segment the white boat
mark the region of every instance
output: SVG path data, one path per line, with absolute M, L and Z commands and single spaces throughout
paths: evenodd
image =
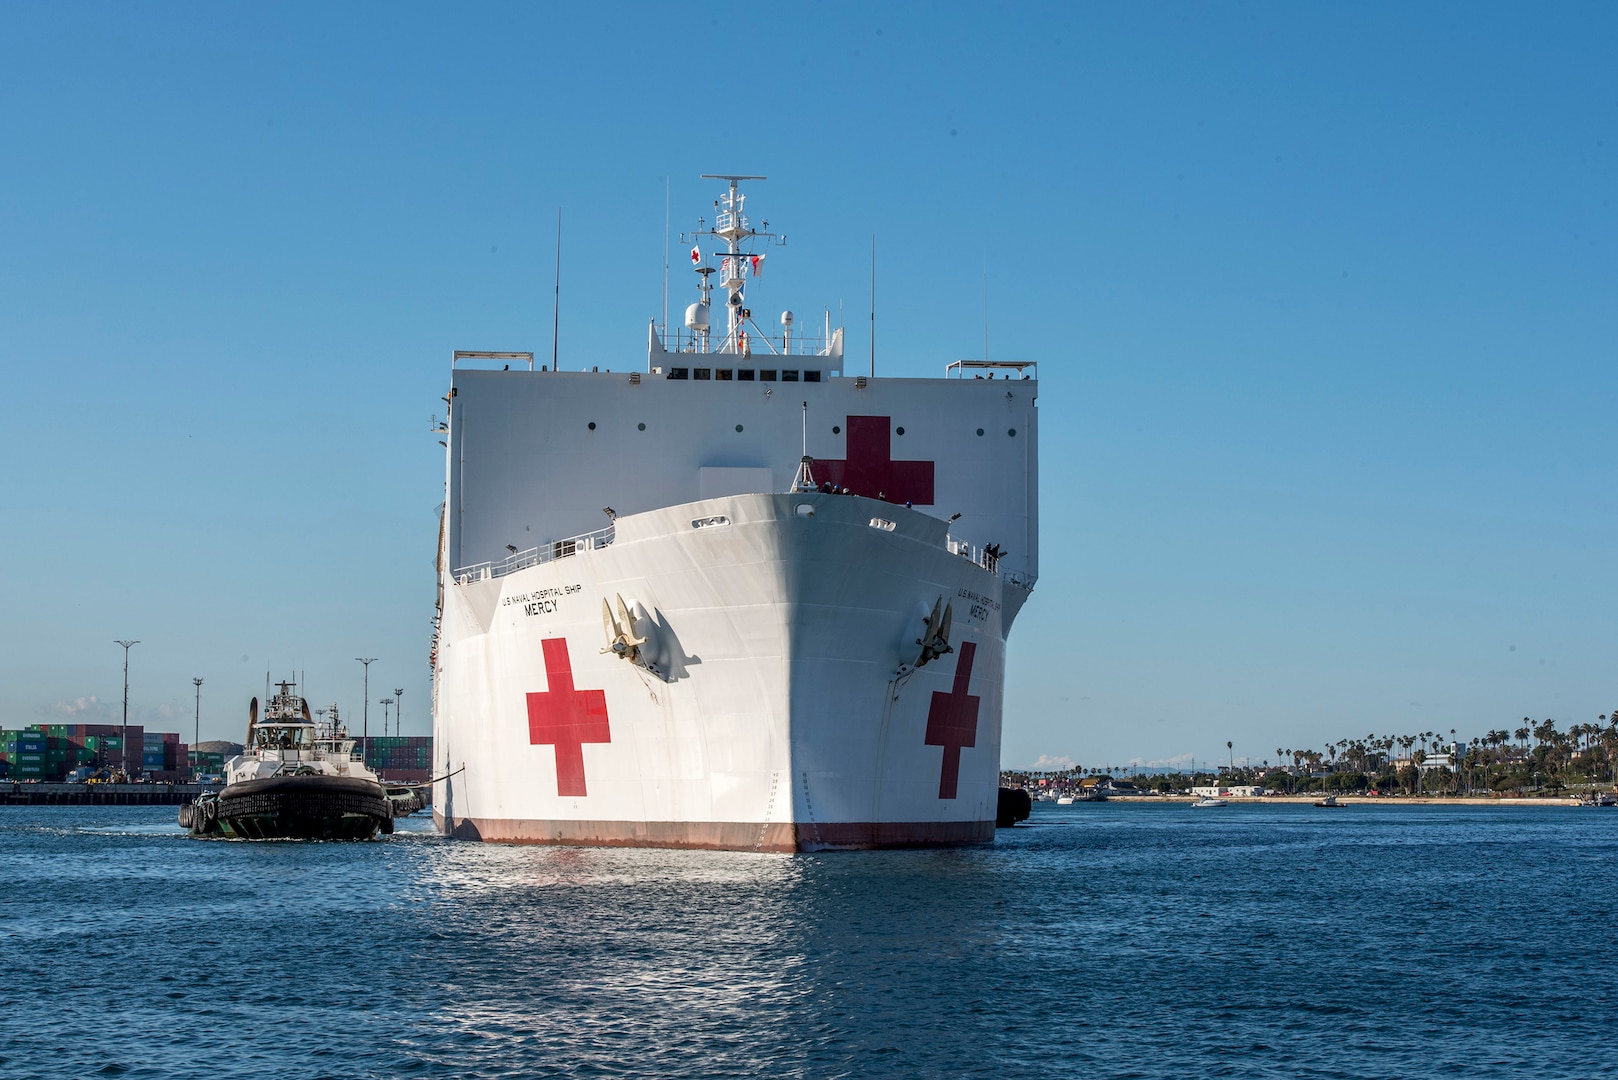
M 847 358 L 829 312 L 807 333 L 786 310 L 775 333 L 754 317 L 765 256 L 781 258 L 784 238 L 749 221 L 740 184 L 763 178 L 725 176 L 716 216 L 687 237 L 698 290 L 680 328 L 650 324 L 645 357 L 599 351 L 557 367 L 528 353 L 456 352 L 440 439 L 446 444 L 446 498 L 440 527 L 438 633 L 432 652 L 435 774 L 455 774 L 434 797 L 435 821 L 445 834 L 496 841 L 792 850 L 990 842 L 996 823 L 1005 637 L 1037 579 L 1037 383 L 1032 362 L 940 360 L 941 378 L 880 377 L 874 360 Z M 711 321 L 717 290 L 725 327 Z
M 1069 795 L 1064 795 L 1057 798 L 1056 801 L 1058 805 L 1072 805 L 1075 801 L 1073 796 Z
M 1191 804 L 1193 808 L 1224 807 L 1228 805 L 1228 801 L 1222 798 L 1207 796 L 1203 796 L 1198 798 L 1195 802 Z

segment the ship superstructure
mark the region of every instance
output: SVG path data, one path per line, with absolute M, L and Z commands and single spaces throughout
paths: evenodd
M 726 177 L 715 220 L 691 235 L 698 294 L 679 329 L 650 324 L 645 361 L 591 356 L 585 371 L 558 371 L 524 353 L 456 352 L 442 433 L 448 460 L 439 554 L 439 627 L 433 650 L 435 773 L 448 776 L 433 808 L 443 832 L 488 840 L 789 850 L 988 842 L 996 816 L 1005 636 L 1037 578 L 1037 384 L 1032 363 L 981 360 L 947 363 L 940 378 L 888 378 L 846 369 L 841 327 L 804 332 L 789 310 L 768 330 L 751 314 L 765 255 L 783 239 L 749 222 L 740 185 L 761 177 Z

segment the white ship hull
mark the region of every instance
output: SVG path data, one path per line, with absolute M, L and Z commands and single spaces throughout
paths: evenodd
M 826 310 L 819 338 L 783 311 L 780 336 L 767 336 L 744 293 L 781 237 L 750 225 L 738 177 L 721 177 L 729 186 L 691 253 L 699 300 L 686 309 L 684 330 L 649 326 L 646 359 L 593 357 L 588 370 L 559 371 L 526 353 L 456 352 L 441 439 L 446 451 L 445 497 L 439 539 L 439 625 L 433 652 L 437 821 L 444 833 L 483 840 L 772 850 L 978 843 L 994 837 L 1006 634 L 1038 576 L 1038 385 L 1029 362 L 960 360 L 946 365 L 943 378 L 892 378 L 844 371 L 843 336 Z M 702 243 L 724 245 L 705 266 Z
M 1027 592 L 948 548 L 945 522 L 916 510 L 850 495 L 764 494 L 704 500 L 619 518 L 612 543 L 508 573 L 446 586 L 435 695 L 437 773 L 453 773 L 434 806 L 444 832 L 484 840 L 770 850 L 978 843 L 992 840 L 996 815 L 1005 635 Z M 645 664 L 607 653 L 601 602 L 621 596 L 632 613 Z M 910 671 L 927 612 L 939 598 L 953 606 L 953 652 Z

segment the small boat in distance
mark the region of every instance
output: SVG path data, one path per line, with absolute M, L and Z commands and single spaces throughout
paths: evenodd
M 1337 795 L 1327 795 L 1321 800 L 1314 802 L 1314 806 L 1318 808 L 1342 808 L 1345 804 L 1339 803 Z
M 1223 807 L 1228 805 L 1227 800 L 1220 798 L 1205 795 L 1198 798 L 1198 800 L 1190 805 L 1194 808 Z
M 332 706 L 329 719 L 316 726 L 306 700 L 292 692 L 290 682 L 282 682 L 259 719 L 257 697 L 250 702 L 247 737 L 243 752 L 224 764 L 226 786 L 218 792 L 206 792 L 179 809 L 179 824 L 197 836 L 252 839 L 366 840 L 393 831 L 396 802 L 367 767 Z

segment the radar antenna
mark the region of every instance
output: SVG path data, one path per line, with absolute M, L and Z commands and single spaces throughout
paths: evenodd
M 729 190 L 715 204 L 716 217 L 711 228 L 705 228 L 702 220 L 692 238 L 700 245 L 700 237 L 712 237 L 725 243 L 718 268 L 699 265 L 696 269 L 702 276 L 701 292 L 702 324 L 698 325 L 688 310 L 687 325 L 701 340 L 700 351 L 711 351 L 705 318 L 712 289 L 709 274 L 720 274 L 719 286 L 726 291 L 727 331 L 718 351 L 746 352 L 745 325 L 750 315 L 745 305 L 746 280 L 757 276 L 763 255 L 741 250 L 743 241 L 785 244 L 785 237 L 769 232 L 767 221 L 762 230 L 754 229 L 744 210 L 746 197 L 739 189 L 743 181 L 764 181 L 764 176 L 717 174 L 702 174 L 701 178 L 727 181 Z M 700 263 L 700 248 L 693 248 L 693 260 Z

